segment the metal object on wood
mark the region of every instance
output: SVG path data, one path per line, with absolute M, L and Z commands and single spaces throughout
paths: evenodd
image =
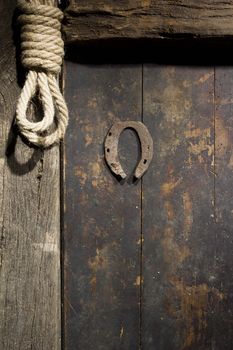
M 141 158 L 139 162 L 135 171 L 134 175 L 136 179 L 140 179 L 144 174 L 147 170 L 149 166 L 153 156 L 153 141 L 149 132 L 147 128 L 143 123 L 135 121 L 126 121 L 122 122 L 117 122 L 113 124 L 108 133 L 105 140 L 105 158 L 108 165 L 113 173 L 123 179 L 124 179 L 128 176 L 124 171 L 120 163 L 118 153 L 118 148 L 119 138 L 121 134 L 125 129 L 129 128 L 135 130 L 138 136 L 140 142 L 141 150 Z

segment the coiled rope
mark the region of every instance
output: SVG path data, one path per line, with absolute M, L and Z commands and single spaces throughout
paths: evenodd
M 22 48 L 21 58 L 23 66 L 29 71 L 26 78 L 25 84 L 21 92 L 16 109 L 16 122 L 22 135 L 30 142 L 39 147 L 48 147 L 55 143 L 59 142 L 64 136 L 68 121 L 68 110 L 65 102 L 60 90 L 57 78 L 61 70 L 61 66 L 64 54 L 64 44 L 61 35 L 61 21 L 63 17 L 63 13 L 57 8 L 53 6 L 40 4 L 37 0 L 31 0 L 30 3 L 25 0 L 18 0 L 18 7 L 21 13 L 18 20 L 21 25 L 21 50 Z M 28 120 L 26 115 L 29 103 L 32 98 L 38 92 L 42 104 L 44 115 L 42 121 L 33 122 Z

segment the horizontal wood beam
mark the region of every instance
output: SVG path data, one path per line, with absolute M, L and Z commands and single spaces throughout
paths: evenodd
M 66 45 L 83 44 L 89 46 L 92 42 L 120 40 L 128 41 L 143 40 L 151 39 L 155 41 L 170 41 L 175 39 L 182 40 L 204 39 L 206 41 L 213 39 L 228 40 L 233 38 L 233 0 L 140 0 L 129 0 L 125 1 L 121 0 L 117 1 L 113 0 L 70 0 L 69 5 L 65 11 L 65 19 L 63 28 Z

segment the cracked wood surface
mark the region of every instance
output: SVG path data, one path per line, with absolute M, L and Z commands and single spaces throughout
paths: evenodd
M 112 1 L 104 0 L 70 0 L 69 5 L 65 11 L 64 33 L 66 45 L 85 43 L 89 45 L 93 42 L 98 41 L 129 39 L 137 40 L 150 39 L 162 41 L 170 40 L 193 39 L 232 39 L 233 35 L 233 0 L 224 1 L 218 0 L 214 1 L 210 0 L 142 0 Z
M 26 350 L 33 349 L 56 350 L 60 349 L 60 247 L 59 180 L 60 176 L 59 153 L 59 147 L 55 147 L 44 152 L 40 150 L 29 147 L 13 132 L 12 125 L 14 117 L 16 104 L 24 78 L 21 67 L 16 71 L 16 51 L 19 58 L 17 30 L 13 38 L 12 21 L 16 1 L 8 1 L 0 0 L 0 10 L 2 17 L 0 25 L 0 44 L 1 48 L 0 67 L 0 191 L 0 296 L 0 350 Z

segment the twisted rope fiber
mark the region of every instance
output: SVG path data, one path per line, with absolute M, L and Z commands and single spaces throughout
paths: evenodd
M 29 71 L 26 78 L 25 84 L 21 92 L 16 109 L 16 122 L 22 135 L 29 141 L 35 145 L 41 147 L 48 147 L 55 143 L 59 142 L 64 136 L 68 121 L 68 112 L 66 104 L 59 88 L 57 77 L 61 70 L 61 66 L 64 54 L 64 44 L 61 35 L 61 21 L 63 17 L 63 13 L 57 8 L 53 6 L 39 4 L 38 0 L 32 0 L 30 3 L 25 0 L 18 0 L 18 8 L 23 13 L 19 16 L 18 20 L 21 25 L 21 50 L 22 48 L 21 58 L 23 66 Z M 42 105 L 44 114 L 42 121 L 34 122 L 28 120 L 26 115 L 29 102 L 38 91 Z M 55 130 L 49 133 L 50 128 L 54 124 L 56 125 Z

